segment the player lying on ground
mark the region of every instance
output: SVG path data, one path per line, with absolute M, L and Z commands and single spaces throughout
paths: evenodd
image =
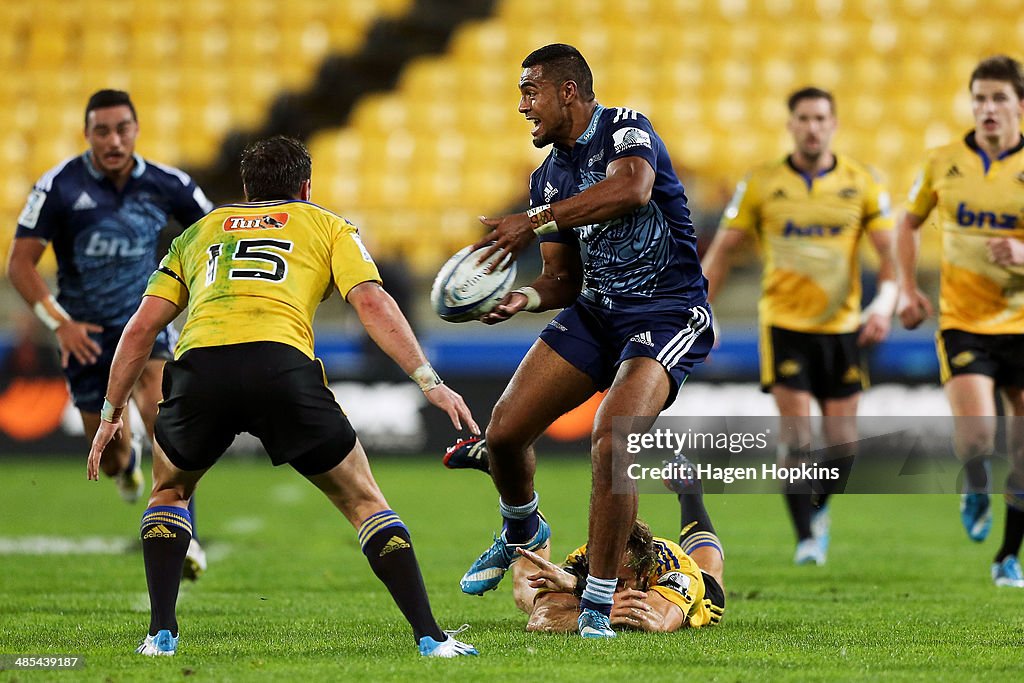
M 681 512 L 681 531 L 678 544 L 663 538 L 653 537 L 648 526 L 640 520 L 635 521 L 619 564 L 610 621 L 612 627 L 667 633 L 683 628 L 718 624 L 724 614 L 725 598 L 723 585 L 724 554 L 703 502 L 703 490 L 699 480 L 673 482 L 672 488 L 678 493 Z M 577 631 L 581 595 L 586 582 L 589 564 L 586 544 L 572 551 L 561 567 L 550 562 L 550 542 L 533 552 L 519 547 L 517 553 L 529 562 L 515 560 L 512 565 L 514 598 L 517 607 L 529 616 L 527 631 L 572 632 Z M 490 469 L 483 440 L 472 438 L 459 442 L 445 453 L 444 464 L 451 469 L 471 468 L 486 472 Z

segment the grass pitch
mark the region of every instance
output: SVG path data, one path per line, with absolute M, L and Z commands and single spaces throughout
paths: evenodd
M 481 598 L 461 595 L 457 581 L 497 528 L 496 494 L 483 474 L 446 471 L 434 455 L 417 459 L 375 459 L 373 466 L 385 495 L 410 528 L 441 627 L 473 626 L 461 637 L 480 648 L 481 657 L 436 661 L 418 657 L 408 627 L 360 554 L 354 531 L 314 488 L 288 468 L 272 469 L 267 462 L 223 460 L 203 481 L 198 500 L 198 529 L 211 555 L 210 570 L 197 583 L 185 586 L 178 603 L 182 638 L 176 658 L 143 658 L 132 653 L 149 623 L 142 557 L 134 540 L 143 504 L 124 506 L 110 482 L 86 483 L 84 461 L 5 458 L 0 459 L 0 656 L 74 654 L 84 657 L 86 668 L 74 671 L 0 671 L 0 681 L 244 681 L 253 680 L 486 681 L 835 680 L 1019 680 L 1024 622 L 1024 591 L 993 588 L 987 573 L 1003 525 L 1001 509 L 990 541 L 972 545 L 959 526 L 955 496 L 846 496 L 833 500 L 833 546 L 827 567 L 792 567 L 793 540 L 779 495 L 710 496 L 707 503 L 726 549 L 727 612 L 721 627 L 661 635 L 623 632 L 615 641 L 591 642 L 572 636 L 526 634 L 507 585 Z M 543 510 L 553 525 L 554 556 L 563 554 L 585 539 L 589 476 L 586 461 L 542 459 L 537 477 Z M 679 507 L 673 495 L 642 495 L 641 513 L 658 535 L 676 538 Z

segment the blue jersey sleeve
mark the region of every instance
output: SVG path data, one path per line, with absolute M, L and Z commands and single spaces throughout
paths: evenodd
M 184 176 L 188 179 L 188 183 L 177 188 L 172 197 L 171 212 L 174 217 L 184 228 L 188 228 L 212 210 L 214 206 L 194 181 L 188 176 Z
M 632 109 L 621 107 L 609 110 L 605 115 L 610 118 L 604 130 L 606 149 L 606 158 L 609 163 L 618 158 L 635 156 L 645 159 L 656 172 L 658 168 L 657 161 L 660 141 L 647 117 Z
M 29 195 L 25 205 L 19 217 L 15 236 L 19 238 L 24 237 L 32 237 L 44 240 L 51 241 L 63 218 L 64 210 L 59 191 L 55 186 L 48 187 L 38 182 Z

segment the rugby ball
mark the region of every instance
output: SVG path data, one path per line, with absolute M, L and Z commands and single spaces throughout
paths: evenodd
M 516 265 L 514 261 L 507 270 L 487 270 L 488 265 L 498 263 L 501 257 L 500 252 L 483 264 L 476 264 L 481 250 L 474 251 L 470 245 L 450 257 L 437 274 L 431 289 L 431 303 L 436 313 L 443 319 L 450 322 L 463 322 L 477 319 L 491 310 L 511 291 L 516 275 Z

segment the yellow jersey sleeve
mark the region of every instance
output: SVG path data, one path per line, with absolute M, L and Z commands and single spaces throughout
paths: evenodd
M 735 191 L 720 221 L 719 229 L 736 229 L 748 232 L 755 232 L 759 226 L 760 203 L 758 198 L 759 192 L 758 184 L 754 173 L 750 173 L 738 183 Z
M 179 252 L 179 241 L 175 240 L 156 271 L 151 275 L 144 296 L 155 296 L 165 299 L 182 310 L 188 305 L 189 291 L 184 279 L 184 273 Z
M 331 268 L 334 281 L 342 296 L 346 298 L 353 287 L 367 281 L 381 282 L 379 271 L 372 257 L 361 240 L 356 226 L 346 220 L 339 218 L 335 231 L 332 245 Z
M 922 167 L 910 191 L 908 201 L 908 212 L 922 218 L 926 218 L 937 205 L 937 195 L 933 184 L 932 169 L 932 161 L 930 157 Z
M 867 179 L 865 183 L 863 225 L 868 232 L 893 230 L 894 224 L 891 207 L 891 201 L 889 193 L 880 177 L 873 171 L 869 169 Z

